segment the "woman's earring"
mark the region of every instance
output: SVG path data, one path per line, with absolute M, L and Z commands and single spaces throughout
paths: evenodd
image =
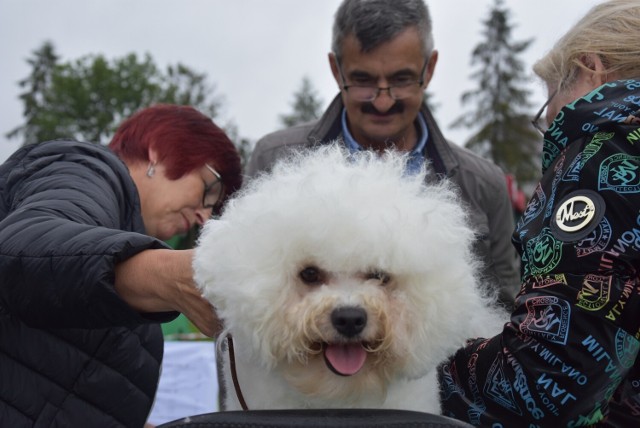
M 146 173 L 147 177 L 151 178 L 155 173 L 155 165 L 154 163 L 150 163 L 148 169 Z

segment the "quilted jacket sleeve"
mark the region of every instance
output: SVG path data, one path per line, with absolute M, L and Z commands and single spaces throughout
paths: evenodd
M 94 328 L 122 325 L 129 326 L 151 321 L 130 308 L 114 291 L 114 264 L 146 249 L 164 247 L 163 243 L 144 234 L 136 190 L 125 166 L 105 148 L 89 144 L 55 141 L 20 150 L 0 168 L 0 185 L 3 195 L 0 228 L 0 311 L 16 316 L 32 327 L 65 328 L 69 327 Z

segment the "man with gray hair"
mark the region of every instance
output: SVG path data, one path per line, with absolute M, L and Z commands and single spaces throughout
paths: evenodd
M 439 54 L 434 48 L 429 12 L 423 0 L 344 0 L 336 12 L 333 30 L 332 51 L 329 55 L 329 63 L 340 92 L 319 120 L 269 134 L 258 141 L 247 168 L 249 177 L 270 168 L 276 160 L 291 151 L 338 140 L 351 151 L 368 150 L 382 151 L 392 149 L 408 153 L 407 172 L 412 173 L 425 165 L 434 173 L 428 175 L 432 181 L 445 177 L 456 183 L 467 206 L 472 225 L 478 234 L 474 249 L 485 266 L 484 274 L 486 283 L 495 286 L 502 304 L 510 308 L 520 285 L 518 257 L 511 243 L 514 221 L 504 174 L 496 165 L 446 140 L 443 136 L 424 100 L 424 92 L 433 75 Z

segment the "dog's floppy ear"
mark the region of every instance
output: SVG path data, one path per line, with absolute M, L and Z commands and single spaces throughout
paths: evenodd
M 196 252 L 198 248 L 207 244 L 207 242 L 211 242 L 212 238 L 207 238 L 207 236 L 217 234 L 222 229 L 226 228 L 230 221 L 213 218 L 206 221 L 201 230 L 196 246 Z
M 204 225 L 198 238 L 194 251 L 194 256 L 192 265 L 194 273 L 194 278 L 199 288 L 204 291 L 207 283 L 207 279 L 211 277 L 211 271 L 215 267 L 211 264 L 219 262 L 215 255 L 219 253 L 222 237 L 224 235 L 223 230 L 228 228 L 229 222 L 225 220 L 213 219 L 209 219 Z

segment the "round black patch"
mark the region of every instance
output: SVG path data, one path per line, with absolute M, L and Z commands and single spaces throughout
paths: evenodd
M 556 206 L 550 224 L 551 230 L 554 236 L 560 240 L 566 242 L 576 242 L 588 236 L 597 226 L 604 216 L 606 206 L 604 200 L 597 192 L 587 189 L 575 191 L 564 197 Z

